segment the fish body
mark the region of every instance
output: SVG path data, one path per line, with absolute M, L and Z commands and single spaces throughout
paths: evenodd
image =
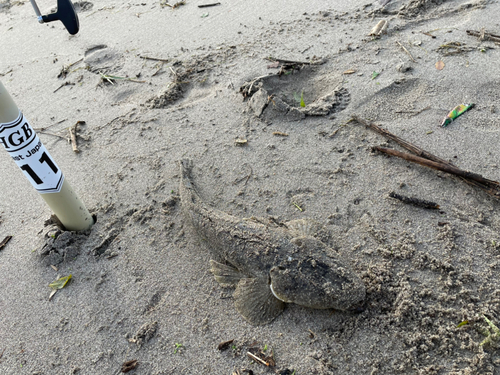
M 280 224 L 272 223 L 254 218 L 239 218 L 215 209 L 205 204 L 200 197 L 191 179 L 192 162 L 186 158 L 180 162 L 181 176 L 180 192 L 182 209 L 185 218 L 194 228 L 196 232 L 212 249 L 217 257 L 228 264 L 211 260 L 211 270 L 219 284 L 236 286 L 234 297 L 236 308 L 244 318 L 252 324 L 257 325 L 268 323 L 281 313 L 286 303 L 294 303 L 312 308 L 348 310 L 357 307 L 365 299 L 365 287 L 361 280 L 341 257 L 313 235 L 320 230 L 320 225 L 312 221 L 298 220 Z

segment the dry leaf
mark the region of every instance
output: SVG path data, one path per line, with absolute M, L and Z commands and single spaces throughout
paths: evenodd
M 67 283 L 71 280 L 72 276 L 71 274 L 68 276 L 62 277 L 49 284 L 49 287 L 55 290 L 61 289 L 65 287 Z
M 353 74 L 357 71 L 354 69 L 350 69 L 345 71 L 342 73 L 346 75 L 349 74 Z
M 444 62 L 440 60 L 441 61 L 436 62 L 435 66 L 437 70 L 442 70 L 445 66 Z

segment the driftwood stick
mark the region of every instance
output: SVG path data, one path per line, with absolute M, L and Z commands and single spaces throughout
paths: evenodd
M 466 171 L 451 165 L 437 162 L 421 157 L 391 149 L 377 146 L 372 149 L 385 153 L 389 155 L 398 157 L 427 167 L 445 172 L 462 178 L 469 181 L 473 181 L 483 185 L 485 190 L 500 199 L 500 184 L 499 182 L 487 179 L 476 173 Z M 475 184 L 475 185 L 480 187 L 480 185 Z
M 71 141 L 72 148 L 75 153 L 79 153 L 80 152 L 77 146 L 76 133 L 77 131 L 78 121 L 73 127 L 69 128 L 69 132 Z
M 356 121 L 366 126 L 387 138 L 392 140 L 408 150 L 419 156 L 436 162 L 445 164 L 453 166 L 453 164 L 430 153 L 397 136 L 393 134 L 385 129 L 377 125 L 372 122 L 365 120 L 355 115 L 351 117 Z
M 417 155 L 408 154 L 391 149 L 383 148 L 377 146 L 373 149 L 395 156 L 438 170 L 457 176 L 464 181 L 469 184 L 480 188 L 495 198 L 500 199 L 500 182 L 487 179 L 478 174 L 462 170 L 453 164 L 430 153 L 395 135 L 375 124 L 355 115 L 351 118 L 359 123 L 366 126 L 387 138 L 394 141 L 403 147 Z
M 80 151 L 77 146 L 77 128 L 79 124 L 85 124 L 85 122 L 83 121 L 77 121 L 74 126 L 70 127 L 69 129 L 70 137 L 72 148 L 75 153 L 79 153 Z

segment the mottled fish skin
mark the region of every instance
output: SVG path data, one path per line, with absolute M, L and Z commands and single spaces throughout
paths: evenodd
M 181 166 L 181 179 L 180 192 L 182 208 L 185 217 L 192 225 L 199 236 L 207 242 L 216 255 L 226 261 L 249 277 L 268 277 L 270 269 L 278 259 L 281 253 L 292 253 L 298 250 L 290 243 L 286 229 L 277 226 L 272 229 L 253 219 L 241 219 L 212 208 L 207 205 L 202 201 L 191 180 L 191 161 L 185 159 L 180 162 Z
M 244 299 L 270 302 L 274 297 L 284 302 L 291 302 L 309 307 L 322 309 L 331 308 L 347 310 L 357 306 L 365 299 L 365 287 L 361 280 L 335 252 L 327 248 L 325 244 L 310 235 L 300 236 L 293 230 L 289 229 L 287 225 L 265 224 L 256 219 L 241 219 L 212 208 L 204 203 L 194 187 L 191 177 L 192 162 L 184 158 L 180 163 L 181 177 L 180 192 L 182 209 L 186 220 L 193 226 L 197 234 L 208 243 L 217 256 L 223 259 L 247 277 L 241 281 L 235 294 L 241 301 L 235 300 L 235 304 L 244 317 L 253 324 L 263 324 L 275 318 L 270 316 L 254 319 L 248 309 L 252 307 Z M 260 284 L 269 295 L 244 297 L 248 290 L 257 291 Z M 289 224 L 289 228 L 301 226 Z M 248 279 L 257 280 L 251 283 Z

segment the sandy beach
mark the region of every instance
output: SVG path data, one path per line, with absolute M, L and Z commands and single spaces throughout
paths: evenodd
M 13 236 L 0 250 L 0 374 L 58 375 L 131 374 L 301 375 L 312 374 L 500 374 L 500 285 L 500 190 L 485 190 L 467 180 L 374 150 L 375 146 L 410 152 L 352 118 L 358 116 L 459 168 L 500 182 L 500 22 L 500 2 L 487 0 L 301 1 L 237 1 L 199 8 L 210 1 L 188 0 L 183 4 L 146 0 L 137 3 L 109 1 L 75 1 L 81 31 L 71 37 L 60 22 L 39 24 L 29 1 L 0 0 L 0 79 L 97 222 L 88 233 L 55 233 L 45 223 L 52 213 L 7 152 L 0 150 L 0 240 Z M 309 217 L 324 226 L 323 242 L 351 266 L 367 289 L 362 309 L 347 311 L 309 308 L 290 303 L 269 325 L 252 326 L 236 311 L 232 289 L 219 285 L 210 271 L 213 248 L 199 237 L 183 216 L 179 194 L 179 159 L 193 160 L 193 179 L 201 197 L 210 206 L 234 216 L 276 224 Z M 475 106 L 445 127 L 440 124 L 453 107 L 472 102 Z M 49 300 L 51 281 L 72 274 L 72 280 Z M 56 8 L 56 0 L 37 1 L 43 15 Z M 68 130 L 78 122 L 77 153 L 73 151 Z M 394 195 L 434 203 L 432 208 L 397 199 Z M 381 20 L 388 23 L 381 35 L 368 35 Z

